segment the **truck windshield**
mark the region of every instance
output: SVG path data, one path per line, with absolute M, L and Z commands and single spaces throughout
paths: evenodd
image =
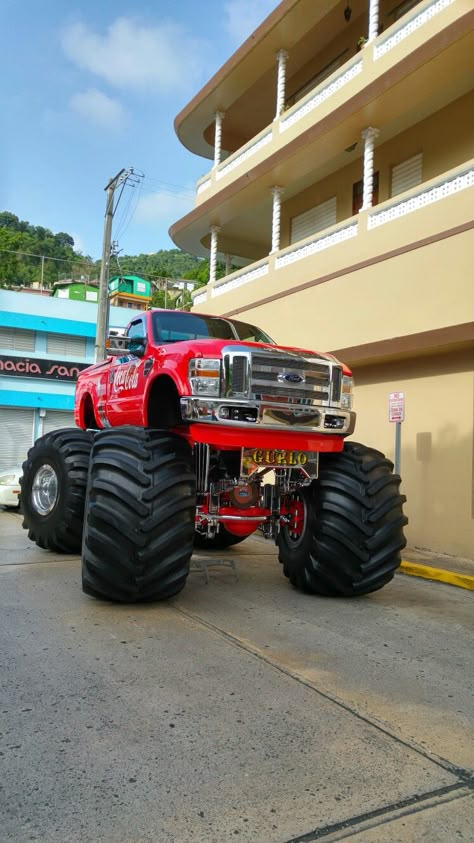
M 273 340 L 257 327 L 243 322 L 183 312 L 161 311 L 154 311 L 152 317 L 153 333 L 154 341 L 159 344 L 184 341 L 196 339 L 207 339 L 212 338 L 228 340 L 241 340 L 253 342 L 274 344 Z

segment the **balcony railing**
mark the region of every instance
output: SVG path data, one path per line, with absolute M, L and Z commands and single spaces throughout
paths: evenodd
M 216 169 L 216 179 L 218 180 L 224 177 L 231 171 L 257 153 L 257 152 L 272 141 L 272 127 L 267 127 L 243 147 L 238 150 L 226 158 Z
M 268 258 L 260 262 L 251 265 L 251 268 L 246 267 L 230 275 L 218 280 L 211 288 L 211 297 L 219 296 L 258 278 L 262 277 L 268 274 L 269 270 L 269 261 Z
M 352 238 L 358 235 L 358 223 L 352 218 L 325 230 L 323 233 L 319 232 L 315 235 L 309 237 L 283 250 L 280 256 L 276 257 L 275 264 L 275 269 L 279 269 L 283 267 Z
M 212 179 L 210 174 L 206 174 L 199 179 L 196 185 L 196 191 L 198 195 L 209 187 L 211 183 Z
M 367 227 L 370 230 L 439 201 L 474 185 L 474 166 L 471 161 L 462 168 L 457 168 L 454 174 L 449 177 L 445 174 L 438 178 L 432 180 L 427 184 L 412 189 L 408 198 L 395 197 L 385 202 L 380 210 L 373 211 L 368 214 Z
M 361 216 L 349 218 L 327 229 L 289 246 L 277 253 L 243 268 L 192 294 L 193 302 L 196 306 L 205 302 L 209 295 L 213 298 L 236 289 L 269 274 L 273 265 L 275 271 L 356 237 L 366 229 Z M 365 214 L 367 231 L 390 222 L 474 186 L 474 162 L 472 160 L 423 184 L 385 202 Z
M 197 196 L 204 191 L 211 185 L 213 174 L 216 180 L 219 180 L 246 161 L 272 141 L 272 127 L 270 126 L 261 131 L 258 135 L 254 136 L 249 142 L 230 155 L 216 167 L 199 179 L 196 186 Z
M 314 89 L 306 94 L 306 96 L 288 110 L 280 119 L 279 129 L 281 133 L 289 128 L 342 88 L 362 72 L 362 58 L 357 56 L 346 63 L 321 83 Z
M 390 31 L 385 38 L 378 38 L 374 46 L 373 57 L 377 60 L 408 37 L 415 31 L 428 22 L 429 20 L 454 2 L 454 0 L 431 0 L 422 10 L 418 5 L 405 15 L 398 26 L 394 25 L 390 26 Z

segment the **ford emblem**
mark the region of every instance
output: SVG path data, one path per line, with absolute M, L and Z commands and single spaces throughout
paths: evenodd
M 296 384 L 305 383 L 305 377 L 297 373 L 292 372 L 288 373 L 281 373 L 278 377 L 278 381 L 283 382 L 283 381 Z

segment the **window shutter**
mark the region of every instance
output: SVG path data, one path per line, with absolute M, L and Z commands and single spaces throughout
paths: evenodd
M 421 153 L 400 163 L 392 168 L 391 196 L 395 196 L 416 186 L 422 182 L 422 155 Z
M 0 425 L 2 432 L 0 439 L 0 470 L 21 466 L 33 441 L 34 410 L 12 407 L 0 407 Z
M 0 327 L 0 348 L 10 349 L 16 351 L 34 351 L 35 347 L 35 332 L 26 330 L 4 327 Z
M 297 242 L 335 224 L 336 222 L 336 196 L 314 207 L 303 213 L 292 218 L 291 223 L 291 243 Z
M 75 337 L 67 335 L 57 334 L 47 334 L 47 353 L 57 355 L 60 357 L 67 357 L 80 358 L 86 356 L 86 341 L 85 337 Z
M 57 429 L 66 428 L 70 428 L 75 426 L 74 415 L 72 412 L 55 411 L 47 409 L 45 419 L 44 417 L 43 430 L 44 434 L 51 432 Z

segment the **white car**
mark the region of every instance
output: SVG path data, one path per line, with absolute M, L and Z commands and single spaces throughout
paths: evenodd
M 19 507 L 20 483 L 20 478 L 23 472 L 21 467 L 15 467 L 13 468 L 0 470 L 0 505 L 11 507 Z

